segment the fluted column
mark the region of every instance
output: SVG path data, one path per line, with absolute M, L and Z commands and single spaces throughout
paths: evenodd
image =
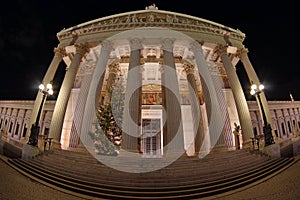
M 65 114 L 71 90 L 73 86 L 77 72 L 83 56 L 89 51 L 89 47 L 85 44 L 77 44 L 79 45 L 75 45 L 76 49 L 76 53 L 68 69 L 67 70 L 63 81 L 61 87 L 56 103 L 53 114 L 50 127 L 50 132 L 49 137 L 53 139 L 53 143 L 56 144 L 60 144 L 61 133 Z
M 175 63 L 174 59 L 173 50 L 173 41 L 170 39 L 164 39 L 162 43 L 163 55 L 163 61 L 164 63 L 161 76 L 162 82 L 162 88 L 163 88 L 162 92 L 164 92 L 163 96 L 164 100 L 163 99 L 163 104 L 165 111 L 164 115 L 166 116 L 165 119 L 166 120 L 165 125 L 167 126 L 166 131 L 163 136 L 164 138 L 164 152 L 174 153 L 175 152 L 184 152 L 184 144 L 183 129 L 180 99 L 179 89 Z
M 141 108 L 142 104 L 141 100 L 142 90 L 142 73 L 140 64 L 141 52 L 142 45 L 139 39 L 136 38 L 129 41 L 131 50 L 130 55 L 126 88 L 124 106 L 123 124 L 122 143 L 122 149 L 133 152 L 140 152 L 138 145 L 138 139 L 140 135 L 141 127 Z
M 50 64 L 44 77 L 42 82 L 45 84 L 46 84 L 50 83 L 53 79 L 57 70 L 58 67 L 62 59 L 66 54 L 65 49 L 64 47 L 56 47 L 58 48 L 54 48 L 54 56 Z M 43 95 L 41 92 L 38 92 L 36 98 L 33 108 L 30 120 L 30 125 L 34 124 L 36 120 L 39 108 L 42 101 Z M 28 129 L 25 138 L 26 141 L 28 141 L 31 129 L 29 127 Z
M 198 92 L 194 74 L 194 66 L 189 65 L 185 65 L 184 67 L 184 71 L 186 72 L 188 82 L 189 90 L 189 95 L 191 104 L 191 108 L 193 120 L 194 129 L 195 133 L 194 140 L 195 151 L 195 155 L 198 155 L 200 151 L 200 147 L 201 147 L 204 140 L 204 136 L 205 136 L 203 120 L 202 116 L 202 112 L 200 108 L 200 104 L 198 96 Z
M 216 144 L 220 136 L 221 136 L 224 123 L 220 114 L 221 111 L 219 105 L 218 99 L 212 78 L 208 68 L 208 66 L 204 57 L 203 52 L 201 45 L 197 42 L 192 42 L 190 45 L 195 57 L 195 60 L 197 65 L 201 83 L 203 91 L 203 96 L 206 107 L 207 115 L 208 115 L 209 129 L 210 142 L 211 148 Z M 206 151 L 207 149 L 203 150 Z
M 228 55 L 227 54 L 227 47 L 225 46 L 219 46 L 217 50 L 217 51 L 220 55 L 225 69 L 228 77 L 233 94 L 239 118 L 242 131 L 243 142 L 246 144 L 251 142 L 251 137 L 253 137 L 253 128 L 251 120 L 251 118 L 248 106 L 242 87 L 240 82 L 236 73 L 236 71 Z
M 251 84 L 252 83 L 258 85 L 260 85 L 260 82 L 258 77 L 252 65 L 248 56 L 248 49 L 244 48 L 246 49 L 241 49 L 238 54 L 242 62 L 249 79 Z M 276 139 L 277 138 L 274 131 L 274 127 L 272 118 L 270 112 L 267 100 L 265 95 L 263 91 L 262 93 L 261 91 L 260 96 L 263 108 L 265 112 L 267 120 L 270 125 L 272 129 L 272 134 L 274 139 Z
M 223 88 L 219 74 L 212 74 L 212 81 L 213 81 L 216 92 L 217 97 L 218 99 L 220 111 L 220 114 L 222 118 L 223 124 L 222 133 L 219 138 L 216 144 L 219 148 L 218 149 L 226 151 L 229 148 L 233 146 L 232 135 L 232 131 L 231 129 L 229 116 Z
M 87 149 L 91 149 L 94 150 L 94 142 L 91 138 L 89 134 L 89 132 L 94 130 L 92 130 L 94 123 L 98 123 L 96 117 L 96 110 L 99 105 L 99 100 L 101 91 L 103 84 L 106 69 L 111 50 L 112 50 L 112 46 L 110 41 L 106 40 L 101 43 L 101 51 L 95 68 L 93 73 L 92 78 L 86 99 L 86 103 L 85 103 L 82 122 L 80 132 L 80 137 L 81 141 L 85 146 Z
M 85 74 L 82 81 L 79 94 L 74 113 L 74 116 L 71 129 L 70 138 L 70 147 L 76 147 L 79 143 L 80 134 L 81 126 L 83 118 L 83 114 L 87 98 L 90 85 L 92 78 L 93 72 L 95 68 L 95 62 L 93 62 L 90 66 L 86 66 L 85 73 Z

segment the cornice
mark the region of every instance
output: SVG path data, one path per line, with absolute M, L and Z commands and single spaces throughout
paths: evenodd
M 223 38 L 224 34 L 228 35 L 229 39 L 233 39 L 242 42 L 245 38 L 245 34 L 238 30 L 233 29 L 224 25 L 200 18 L 184 14 L 173 12 L 161 10 L 141 10 L 139 11 L 135 11 L 123 13 L 118 14 L 100 18 L 90 21 L 65 29 L 64 29 L 57 33 L 57 36 L 60 42 L 65 40 L 69 40 L 75 36 L 78 38 L 81 36 L 86 35 L 99 34 L 109 32 L 118 32 L 137 28 L 148 27 L 153 27 L 168 28 L 174 30 L 180 31 L 195 32 L 207 34 L 211 34 L 219 36 Z

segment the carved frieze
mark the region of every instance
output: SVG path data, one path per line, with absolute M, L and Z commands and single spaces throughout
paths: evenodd
M 191 16 L 178 13 L 165 11 L 155 10 L 146 10 L 131 12 L 124 13 L 101 18 L 66 29 L 63 30 L 56 34 L 59 40 L 63 40 L 67 38 L 71 38 L 74 33 L 79 36 L 81 35 L 101 32 L 114 31 L 120 31 L 143 27 L 155 27 L 170 28 L 176 30 L 183 31 L 189 31 L 207 33 L 223 36 L 226 35 L 237 40 L 243 41 L 245 37 L 243 33 L 238 30 L 235 30 L 225 26 L 199 18 Z

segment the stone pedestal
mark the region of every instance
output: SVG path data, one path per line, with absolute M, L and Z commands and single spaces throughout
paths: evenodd
M 60 142 L 56 140 L 50 138 L 51 140 L 50 144 L 48 139 L 47 150 L 55 150 L 56 149 L 61 150 L 62 148 L 62 146 Z
M 39 155 L 40 151 L 39 148 L 28 144 L 24 144 L 22 151 L 22 159 L 31 159 Z
M 245 141 L 243 141 L 242 145 L 242 149 L 247 149 L 248 150 L 252 148 L 253 146 L 252 145 L 252 141 L 253 140 L 249 139 Z M 257 145 L 255 141 L 255 147 Z
M 197 156 L 198 156 L 199 159 L 201 159 L 208 155 L 210 152 L 209 150 L 203 150 L 199 152 Z
M 281 156 L 280 149 L 280 145 L 278 144 L 271 144 L 273 145 L 269 145 L 265 147 L 262 149 L 262 153 L 263 153 L 271 157 L 272 158 L 280 158 Z
M 296 137 L 298 138 L 293 138 L 292 140 L 293 150 L 293 154 L 294 156 L 300 154 L 300 137 Z
M 7 141 L 7 134 L 4 130 L 3 132 L 2 130 L 0 139 L 4 141 Z

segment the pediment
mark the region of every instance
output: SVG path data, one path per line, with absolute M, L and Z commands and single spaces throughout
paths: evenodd
M 242 42 L 245 38 L 245 34 L 238 30 L 233 29 L 229 27 L 204 19 L 184 14 L 173 12 L 161 10 L 149 9 L 145 9 L 147 10 L 142 10 L 123 13 L 104 17 L 100 18 L 77 25 L 63 30 L 56 34 L 60 41 L 74 36 L 79 37 L 85 35 L 89 35 L 97 33 L 118 32 L 132 29 L 136 28 L 147 27 L 159 27 L 168 28 L 179 31 L 187 31 L 194 32 L 209 33 L 215 35 L 219 35 L 222 37 L 226 34 L 230 34 L 230 38 L 231 37 Z

